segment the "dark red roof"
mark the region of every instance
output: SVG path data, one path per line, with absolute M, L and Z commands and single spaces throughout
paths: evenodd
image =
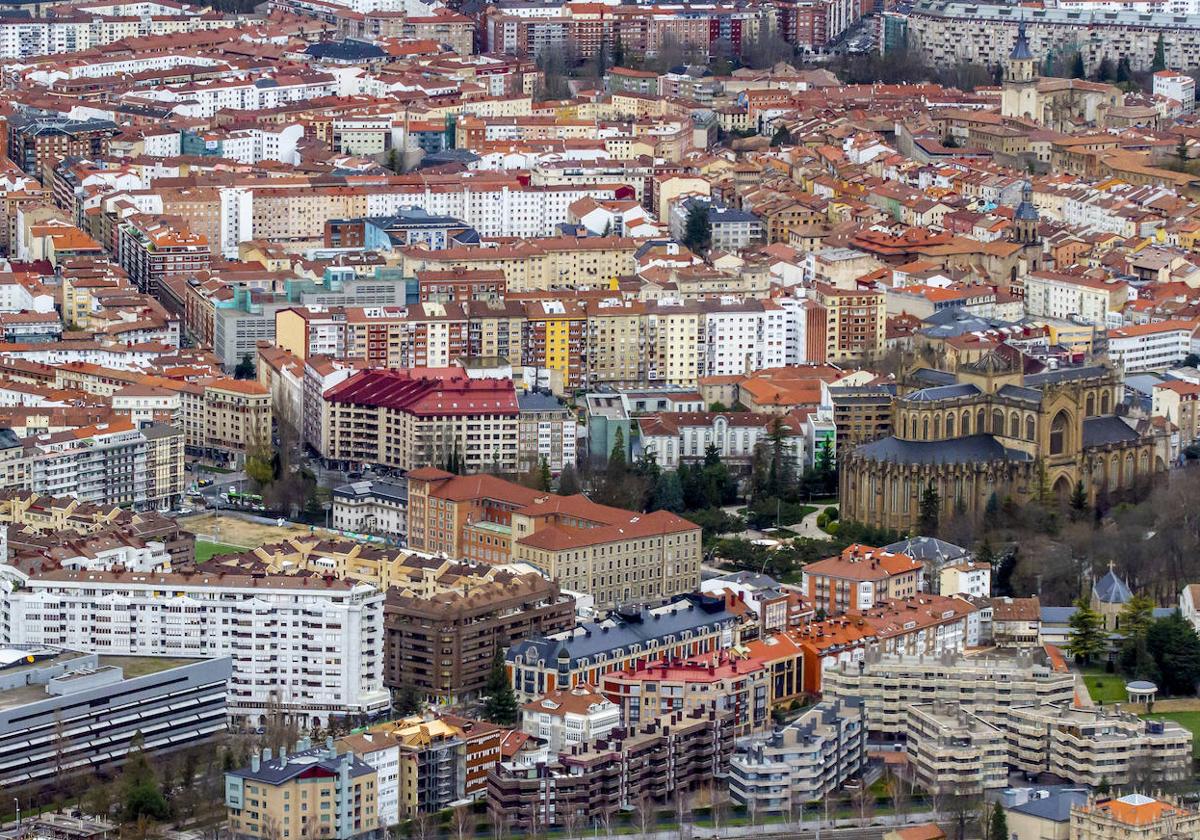
M 444 369 L 385 369 L 366 369 L 326 392 L 323 398 L 327 401 L 393 409 L 423 416 L 459 416 L 479 414 L 518 414 L 519 409 L 513 382 L 508 379 L 470 379 L 464 374 L 447 374 Z

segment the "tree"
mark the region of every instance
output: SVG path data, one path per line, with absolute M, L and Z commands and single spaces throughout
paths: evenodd
M 420 712 L 423 705 L 423 700 L 420 692 L 410 681 L 404 680 L 394 701 L 395 710 L 402 715 L 412 715 Z
M 1069 619 L 1070 630 L 1067 646 L 1068 652 L 1078 660 L 1087 663 L 1103 655 L 1106 648 L 1106 638 L 1101 615 L 1092 608 L 1088 599 L 1080 596 L 1075 603 L 1075 611 Z
M 169 806 L 142 748 L 142 739 L 139 731 L 135 736 L 131 744 L 131 748 L 122 771 L 121 785 L 122 793 L 121 817 L 124 822 L 136 822 L 140 819 L 162 820 L 169 816 Z
M 677 472 L 671 471 L 661 474 L 654 487 L 650 506 L 651 510 L 665 510 L 676 513 L 684 511 L 684 503 L 682 486 Z
M 834 456 L 832 439 L 826 437 L 822 441 L 817 452 L 815 466 L 816 475 L 821 487 L 821 492 L 826 495 L 836 495 L 838 487 L 838 476 L 836 463 Z
M 107 818 L 110 814 L 113 803 L 113 793 L 111 785 L 98 781 L 93 781 L 88 787 L 82 802 L 84 812 L 94 816 L 98 816 Z
M 1087 511 L 1088 503 L 1086 491 L 1082 479 L 1076 482 L 1069 502 L 1072 513 L 1072 519 L 1079 520 L 1083 518 Z
M 1146 643 L 1149 652 L 1156 662 L 1163 681 L 1163 686 L 1170 694 L 1191 696 L 1195 694 L 1200 678 L 1200 638 L 1187 620 L 1176 610 L 1168 616 L 1153 622 L 1146 632 Z
M 563 495 L 573 495 L 577 494 L 581 491 L 581 487 L 578 475 L 575 466 L 571 464 L 566 464 L 559 476 L 558 492 Z
M 932 480 L 929 480 L 920 498 L 918 525 L 919 535 L 926 536 L 932 536 L 936 535 L 939 523 L 941 502 L 939 494 Z
M 781 122 L 777 127 L 771 138 L 771 146 L 776 147 L 788 145 L 792 145 L 792 140 L 791 135 L 785 124 Z
M 244 470 L 247 476 L 261 489 L 270 484 L 275 478 L 275 468 L 273 462 L 273 454 L 267 447 L 256 447 L 247 454 Z
M 245 353 L 234 369 L 234 379 L 247 380 L 255 378 L 255 365 L 249 353 Z
M 510 726 L 516 723 L 518 716 L 518 703 L 507 672 L 503 651 L 497 649 L 484 689 L 486 697 L 483 710 L 483 717 L 491 722 L 504 726 Z
M 1071 78 L 1082 79 L 1086 78 L 1086 71 L 1085 64 L 1082 52 L 1076 51 L 1072 61 Z
M 1096 79 L 1102 82 L 1110 82 L 1114 80 L 1115 76 L 1115 68 L 1111 59 L 1106 54 L 1099 64 L 1096 73 Z
M 998 800 L 994 805 L 992 810 L 988 832 L 987 840 L 1008 840 L 1009 835 L 1005 811 Z
M 394 146 L 388 150 L 386 161 L 386 165 L 388 169 L 395 173 L 399 173 L 401 168 L 399 156 L 396 148 Z
M 711 223 L 709 217 L 709 206 L 707 202 L 693 200 L 689 207 L 687 216 L 683 242 L 689 249 L 696 253 L 705 253 L 711 245 Z
M 1128 56 L 1123 56 L 1118 59 L 1116 70 L 1116 81 L 1118 85 L 1131 82 L 1132 78 L 1132 72 Z
M 1118 630 L 1127 637 L 1143 636 L 1153 622 L 1154 601 L 1144 594 L 1139 593 L 1134 595 L 1122 608 L 1118 617 Z
M 1150 69 L 1150 73 L 1158 72 L 1167 69 L 1165 50 L 1165 43 L 1163 35 L 1160 33 L 1157 39 L 1153 58 Z
M 1181 131 L 1174 153 L 1177 160 L 1177 166 L 1181 171 L 1185 169 L 1190 157 L 1187 141 L 1187 137 Z
M 544 455 L 540 459 L 535 488 L 540 491 L 549 492 L 552 486 L 552 476 L 548 461 Z
M 606 468 L 606 472 L 609 477 L 623 477 L 627 469 L 626 450 L 624 433 L 622 428 L 618 426 L 615 431 L 613 447 L 610 452 Z

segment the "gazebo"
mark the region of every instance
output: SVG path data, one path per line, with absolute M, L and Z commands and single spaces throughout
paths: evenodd
M 1153 702 L 1157 693 L 1157 685 L 1152 682 L 1144 680 L 1137 680 L 1127 683 L 1125 687 L 1129 703 L 1149 703 Z

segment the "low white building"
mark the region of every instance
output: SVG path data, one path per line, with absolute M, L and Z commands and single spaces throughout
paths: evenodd
M 1189 75 L 1168 70 L 1164 70 L 1153 73 L 1153 94 L 1167 97 L 1180 102 L 1184 112 L 1194 111 L 1196 95 L 1195 79 Z
M 621 723 L 620 707 L 587 685 L 581 685 L 571 689 L 556 690 L 522 706 L 521 723 L 523 732 L 546 741 L 551 755 L 575 745 L 603 738 Z
M 333 492 L 332 525 L 335 529 L 348 532 L 383 536 L 400 539 L 407 538 L 408 485 L 386 482 L 358 481 L 335 488 Z
M 1113 362 L 1122 366 L 1126 374 L 1141 371 L 1164 370 L 1182 361 L 1193 349 L 1193 336 L 1197 329 L 1189 322 L 1172 320 L 1131 326 L 1108 331 L 1109 355 Z

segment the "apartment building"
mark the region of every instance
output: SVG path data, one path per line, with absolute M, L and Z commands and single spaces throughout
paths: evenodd
M 814 286 L 818 312 L 823 314 L 825 341 L 818 357 L 810 357 L 810 362 L 844 363 L 875 357 L 882 354 L 885 344 L 886 310 L 886 296 L 883 292 L 841 288 L 817 281 Z
M 202 419 L 199 425 L 202 430 L 202 437 L 196 446 L 204 454 L 222 459 L 228 464 L 239 465 L 243 463 L 247 454 L 259 449 L 270 449 L 272 429 L 272 406 L 270 390 L 254 381 L 221 378 L 204 384 L 202 394 Z
M 630 727 L 662 718 L 676 711 L 690 712 L 695 709 L 709 709 L 734 712 L 736 733 L 739 737 L 759 733 L 772 725 L 769 671 L 759 662 L 719 653 L 712 657 L 648 661 L 643 665 L 605 674 L 600 685 L 603 693 L 621 708 L 623 722 Z
M 959 795 L 982 794 L 988 790 L 1006 787 L 1008 783 L 1007 757 L 1004 730 L 954 703 L 936 701 L 910 704 L 907 711 L 906 732 L 907 755 L 917 783 L 928 792 Z
M 353 752 L 378 771 L 381 825 L 391 826 L 420 814 L 430 814 L 447 808 L 464 797 L 467 750 L 459 728 L 435 716 L 411 716 L 376 726 L 360 734 L 353 734 L 342 739 L 339 745 Z
M 562 753 L 550 762 L 530 765 L 501 764 L 489 774 L 487 792 L 488 809 L 493 818 L 506 820 L 516 833 L 538 828 L 608 824 L 614 814 L 643 802 L 662 803 L 693 790 L 725 772 L 734 746 L 732 714 L 708 711 L 691 716 L 678 713 L 661 722 L 651 723 L 640 729 L 616 730 L 606 741 L 580 745 Z
M 599 622 L 585 622 L 553 634 L 527 638 L 511 646 L 505 657 L 518 699 L 527 702 L 554 690 L 572 688 L 583 684 L 601 686 L 605 675 L 633 666 L 640 661 L 705 656 L 731 647 L 740 640 L 739 620 L 722 598 L 692 594 L 655 608 L 624 608 Z
M 557 474 L 569 465 L 573 467 L 577 464 L 577 445 L 578 425 L 573 411 L 557 397 L 536 390 L 518 395 L 518 438 L 519 468 L 524 473 L 540 467 L 544 460 L 553 474 Z
M 1152 416 L 1164 418 L 1178 428 L 1178 447 L 1180 451 L 1190 446 L 1200 438 L 1200 385 L 1180 380 L 1168 380 L 1153 385 L 1152 398 Z
M 729 790 L 731 798 L 751 812 L 793 813 L 811 802 L 824 800 L 857 775 L 865 765 L 866 726 L 861 704 L 855 699 L 833 701 L 825 700 L 813 706 L 792 722 L 764 737 L 751 739 L 730 759 Z
M 28 456 L 29 490 L 57 496 L 73 496 L 81 501 L 101 505 L 125 505 L 143 507 L 147 505 L 147 441 L 145 435 L 125 419 L 34 437 Z M 182 452 L 176 449 L 173 462 L 166 465 L 167 470 L 182 474 Z
M 1124 282 L 1102 280 L 1084 276 L 1069 275 L 1046 271 L 1035 271 L 1024 277 L 1026 314 L 1031 317 L 1043 317 L 1103 326 L 1108 322 L 1110 313 L 1119 313 L 1124 307 L 1129 295 L 1129 286 Z
M 613 730 L 622 724 L 622 707 L 585 684 L 568 689 L 558 689 L 523 705 L 521 711 L 521 731 L 544 742 L 550 753 L 555 754 L 575 746 L 607 738 Z
M 229 720 L 240 725 L 262 726 L 273 708 L 307 726 L 326 725 L 331 718 L 372 715 L 389 709 L 390 699 L 382 681 L 383 594 L 372 587 L 329 578 L 230 574 L 219 571 L 179 573 L 57 569 L 38 571 L 7 565 L 0 567 L 0 598 L 5 624 L 0 627 L 2 643 L 67 647 L 103 655 L 167 656 L 185 659 L 232 658 L 228 705 Z
M 921 586 L 923 563 L 905 554 L 894 554 L 881 549 L 855 544 L 844 549 L 840 555 L 805 565 L 802 588 L 815 608 L 824 610 L 827 615 L 839 615 L 866 610 L 891 600 L 908 598 L 917 594 Z
M 0 785 L 14 793 L 49 780 L 113 767 L 129 753 L 136 741 L 149 757 L 185 748 L 202 746 L 226 733 L 226 695 L 231 667 L 230 659 L 188 660 L 167 657 L 137 661 L 42 645 L 3 645 L 6 664 L 0 695 L 0 749 L 7 758 L 0 775 Z M 63 730 L 70 731 L 70 738 L 60 737 Z
M 777 424 L 785 439 L 785 455 L 798 474 L 804 468 L 804 447 L 800 430 L 792 419 L 778 421 L 771 416 L 749 412 L 716 413 L 712 412 L 664 412 L 636 420 L 643 454 L 653 453 L 660 467 L 667 470 L 676 469 L 681 462 L 697 462 L 705 457 L 709 446 L 715 447 L 724 464 L 749 468 L 760 446 L 765 445 L 774 433 Z
M 1153 323 L 1134 325 L 1108 331 L 1108 353 L 1113 362 L 1123 368 L 1126 374 L 1145 371 L 1164 370 L 1179 363 L 1191 352 L 1193 337 L 1196 331 L 1196 323 L 1191 321 L 1167 320 Z
M 954 701 L 971 713 L 995 723 L 1005 720 L 1011 706 L 1025 704 L 1072 703 L 1075 695 L 1075 682 L 1073 674 L 1050 663 L 1044 654 L 1030 652 L 1012 656 L 961 657 L 904 657 L 873 654 L 864 657 L 861 662 L 838 664 L 823 673 L 823 696 L 834 699 L 861 698 L 867 723 L 873 735 L 894 738 L 903 734 L 906 726 L 906 709 L 910 704 L 931 700 Z
M 366 369 L 323 393 L 322 437 L 327 461 L 351 467 L 374 464 L 414 471 L 426 466 L 457 463 L 467 472 L 517 471 L 518 459 L 519 406 L 511 379 L 471 379 L 458 369 Z
M 383 681 L 390 689 L 414 688 L 427 697 L 453 702 L 475 695 L 484 687 L 494 656 L 524 639 L 556 634 L 574 625 L 574 599 L 562 593 L 557 584 L 534 574 L 516 575 L 500 571 L 490 579 L 461 574 L 471 568 L 455 563 L 458 574 L 447 580 L 447 585 L 434 588 L 427 584 L 408 591 L 396 588 L 389 589 L 384 609 Z
M 202 234 L 191 231 L 184 219 L 163 216 L 135 214 L 127 217 L 119 228 L 114 258 L 126 271 L 131 282 L 144 293 L 157 296 L 161 280 L 168 275 L 208 270 L 212 255 L 207 238 Z
M 146 509 L 169 510 L 178 507 L 182 501 L 187 482 L 184 467 L 185 435 L 181 429 L 162 423 L 142 427 L 141 432 L 146 442 L 146 494 L 145 505 Z
M 350 752 L 337 753 L 330 740 L 325 747 L 311 747 L 305 739 L 299 742 L 294 753 L 282 748 L 278 757 L 268 748 L 252 755 L 249 766 L 225 773 L 225 803 L 231 835 L 237 840 L 269 840 L 276 837 L 318 837 L 333 840 L 372 840 L 386 835 L 378 814 L 378 775 L 376 770 Z
M 1072 703 L 1014 705 L 1009 708 L 1004 730 L 1006 734 L 1009 763 L 1020 770 L 1032 773 L 1048 772 L 1073 782 L 1096 787 L 1104 783 L 1119 785 L 1151 785 L 1166 784 L 1191 777 L 1192 733 L 1171 720 L 1143 720 L 1136 715 L 1102 708 L 1076 708 Z

